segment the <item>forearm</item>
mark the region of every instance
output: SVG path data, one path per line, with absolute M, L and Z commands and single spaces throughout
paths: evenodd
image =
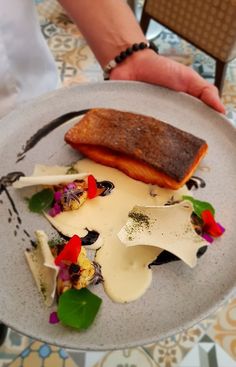
M 134 43 L 138 43 L 147 41 L 132 11 L 124 0 L 58 0 L 77 25 L 89 44 L 101 66 L 103 67 L 112 59 L 122 51 Z

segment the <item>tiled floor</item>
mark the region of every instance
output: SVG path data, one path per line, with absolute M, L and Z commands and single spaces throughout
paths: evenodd
M 21 367 L 72 367 L 76 366 L 85 367 L 199 367 L 236 367 L 236 299 L 234 299 L 217 313 L 186 331 L 166 339 L 158 343 L 122 351 L 102 352 L 86 352 L 72 351 L 68 352 L 62 349 L 32 340 L 9 329 L 5 343 L 0 349 L 0 366 Z M 100 68 L 85 41 L 75 26 L 68 20 L 55 0 L 36 0 L 42 31 L 55 57 L 60 75 L 64 86 L 70 85 L 83 81 L 92 81 L 103 80 Z M 204 77 L 212 82 L 214 75 L 214 61 L 164 28 L 161 33 L 155 41 L 158 45 L 161 53 L 174 58 L 183 63 L 190 65 Z M 236 60 L 229 65 L 223 93 L 223 101 L 227 106 L 227 116 L 236 124 Z

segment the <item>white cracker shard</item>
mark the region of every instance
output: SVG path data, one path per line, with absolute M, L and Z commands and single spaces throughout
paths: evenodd
M 192 204 L 186 201 L 183 201 L 177 204 L 165 206 L 135 206 L 129 214 L 127 222 L 118 233 L 119 240 L 127 246 L 145 245 L 158 247 L 162 249 L 170 252 L 178 257 L 191 267 L 195 266 L 197 262 L 197 252 L 201 247 L 206 245 L 206 241 L 196 233 L 191 222 L 191 215 L 193 211 Z
M 31 271 L 36 283 L 39 290 L 44 300 L 45 305 L 49 307 L 53 304 L 54 299 L 56 290 L 56 284 L 59 267 L 56 266 L 54 262 L 54 258 L 51 252 L 48 242 L 48 238 L 44 231 L 38 229 L 35 233 L 37 241 L 37 246 L 29 251 L 25 251 L 25 255 Z

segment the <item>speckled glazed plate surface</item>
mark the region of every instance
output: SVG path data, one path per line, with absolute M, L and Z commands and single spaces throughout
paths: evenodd
M 226 119 L 192 97 L 157 87 L 138 83 L 114 82 L 104 82 L 96 84 L 88 84 L 57 91 L 18 109 L 1 121 L 0 147 L 1 165 L 1 176 L 7 176 L 10 172 L 21 171 L 30 175 L 36 163 L 52 165 L 56 164 L 63 165 L 73 162 L 78 158 L 78 154 L 65 144 L 63 138 L 65 132 L 75 121 L 61 124 L 62 119 L 55 119 L 66 114 L 65 121 L 73 117 L 72 111 L 81 111 L 94 107 L 108 107 L 146 114 L 163 120 L 205 139 L 209 146 L 209 151 L 196 174 L 206 180 L 206 188 L 197 190 L 195 197 L 214 203 L 218 218 L 226 229 L 224 236 L 214 242 L 195 268 L 191 269 L 182 262 L 168 264 L 153 268 L 153 280 L 151 286 L 142 298 L 129 304 L 115 304 L 104 293 L 102 285 L 97 286 L 94 290 L 103 300 L 101 311 L 90 329 L 81 333 L 59 325 L 50 325 L 48 321 L 49 311 L 43 304 L 25 260 L 24 251 L 30 244 L 30 239 L 34 238 L 34 230 L 43 229 L 52 234 L 52 229 L 42 216 L 30 214 L 20 193 L 13 190 L 11 186 L 1 186 L 0 205 L 0 229 L 1 233 L 0 250 L 0 319 L 13 328 L 32 337 L 57 345 L 72 348 L 95 350 L 123 348 L 153 342 L 192 325 L 216 310 L 219 305 L 233 294 L 236 284 L 236 228 L 235 224 L 236 204 L 236 131 Z

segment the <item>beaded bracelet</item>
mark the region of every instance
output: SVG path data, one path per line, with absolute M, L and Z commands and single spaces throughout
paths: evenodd
M 135 43 L 124 51 L 123 51 L 112 60 L 105 66 L 103 70 L 103 74 L 104 80 L 109 80 L 109 76 L 111 72 L 114 68 L 128 57 L 132 55 L 135 52 L 143 50 L 147 48 L 154 50 L 157 54 L 158 52 L 158 48 L 153 42 L 149 42 L 145 43 L 146 42 L 143 42 L 139 43 Z

